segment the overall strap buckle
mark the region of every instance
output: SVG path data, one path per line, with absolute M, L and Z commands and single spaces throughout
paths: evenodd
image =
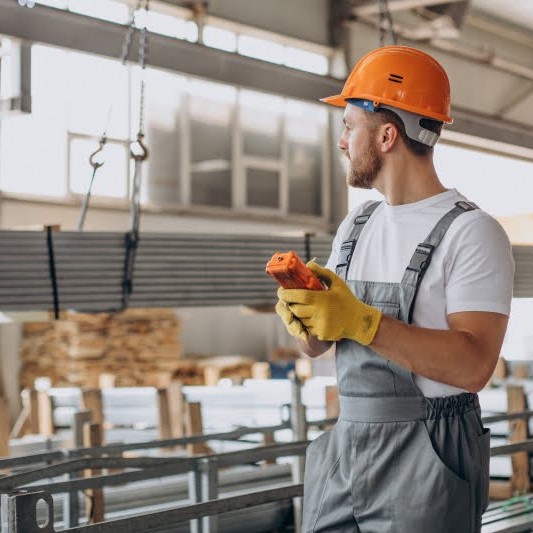
M 350 232 L 348 236 L 350 239 L 343 242 L 340 249 L 336 271 L 337 275 L 346 280 L 351 261 L 353 256 L 356 245 L 363 230 L 365 225 L 381 202 L 376 201 L 369 203 L 363 213 L 355 218 Z
M 471 202 L 465 201 L 459 201 L 455 203 L 455 205 L 465 211 L 469 211 L 473 210 L 478 209 L 477 205 Z
M 369 214 L 365 214 L 367 215 L 361 215 L 356 217 L 354 221 L 354 225 L 356 225 L 365 224 L 369 219 L 371 215 Z
M 411 259 L 408 269 L 415 271 L 419 273 L 425 271 L 429 267 L 431 260 L 432 255 L 435 248 L 433 245 L 425 243 L 420 243 L 417 247 Z
M 356 240 L 349 240 L 351 241 L 346 241 L 342 243 L 339 254 L 338 262 L 338 266 L 342 266 L 350 263 L 355 246 Z

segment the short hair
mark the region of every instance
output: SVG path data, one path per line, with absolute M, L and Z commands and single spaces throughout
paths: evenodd
M 433 147 L 422 143 L 407 136 L 404 124 L 400 117 L 390 109 L 378 108 L 373 112 L 368 112 L 369 123 L 373 128 L 383 124 L 390 123 L 394 124 L 398 130 L 401 137 L 408 150 L 413 154 L 420 157 L 427 156 L 433 153 Z M 432 119 L 422 118 L 421 125 L 425 128 L 439 135 L 442 129 L 443 123 Z

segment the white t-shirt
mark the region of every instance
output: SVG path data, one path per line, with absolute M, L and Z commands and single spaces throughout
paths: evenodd
M 486 311 L 509 315 L 513 288 L 514 264 L 510 242 L 499 222 L 480 209 L 460 214 L 452 224 L 434 253 L 418 292 L 413 315 L 413 324 L 431 329 L 449 329 L 447 315 L 455 312 L 472 311 Z M 410 204 L 391 206 L 384 201 L 377 208 L 366 224 L 357 244 L 348 275 L 348 279 L 399 283 L 418 244 L 423 242 L 440 218 L 459 201 L 467 199 L 456 190 L 452 189 L 432 197 Z M 332 252 L 326 267 L 335 272 L 340 245 L 348 238 L 355 217 L 361 214 L 370 202 L 366 202 L 351 212 L 340 225 L 333 243 Z M 416 383 L 425 396 L 433 397 L 457 394 L 464 391 L 446 384 L 436 382 L 421 376 L 416 376 Z

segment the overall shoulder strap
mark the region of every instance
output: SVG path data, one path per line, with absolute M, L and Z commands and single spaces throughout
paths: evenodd
M 356 217 L 346 240 L 342 243 L 339 254 L 338 261 L 336 268 L 336 272 L 342 279 L 346 280 L 349 269 L 355 248 L 364 226 L 380 203 L 380 201 L 376 201 L 369 204 L 365 209 L 362 214 Z
M 415 287 L 415 292 L 410 305 L 409 316 L 408 320 L 411 324 L 417 293 L 426 271 L 430 264 L 433 252 L 438 246 L 454 220 L 460 215 L 466 212 L 478 209 L 477 205 L 473 203 L 464 201 L 460 201 L 439 220 L 423 242 L 418 245 L 405 272 L 401 283 L 411 285 Z

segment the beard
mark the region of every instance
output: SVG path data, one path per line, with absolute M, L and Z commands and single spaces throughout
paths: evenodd
M 376 148 L 370 137 L 367 144 L 360 152 L 354 160 L 349 160 L 349 168 L 347 178 L 347 184 L 353 188 L 369 189 L 373 188 L 373 184 L 378 174 L 382 167 L 383 162 Z

